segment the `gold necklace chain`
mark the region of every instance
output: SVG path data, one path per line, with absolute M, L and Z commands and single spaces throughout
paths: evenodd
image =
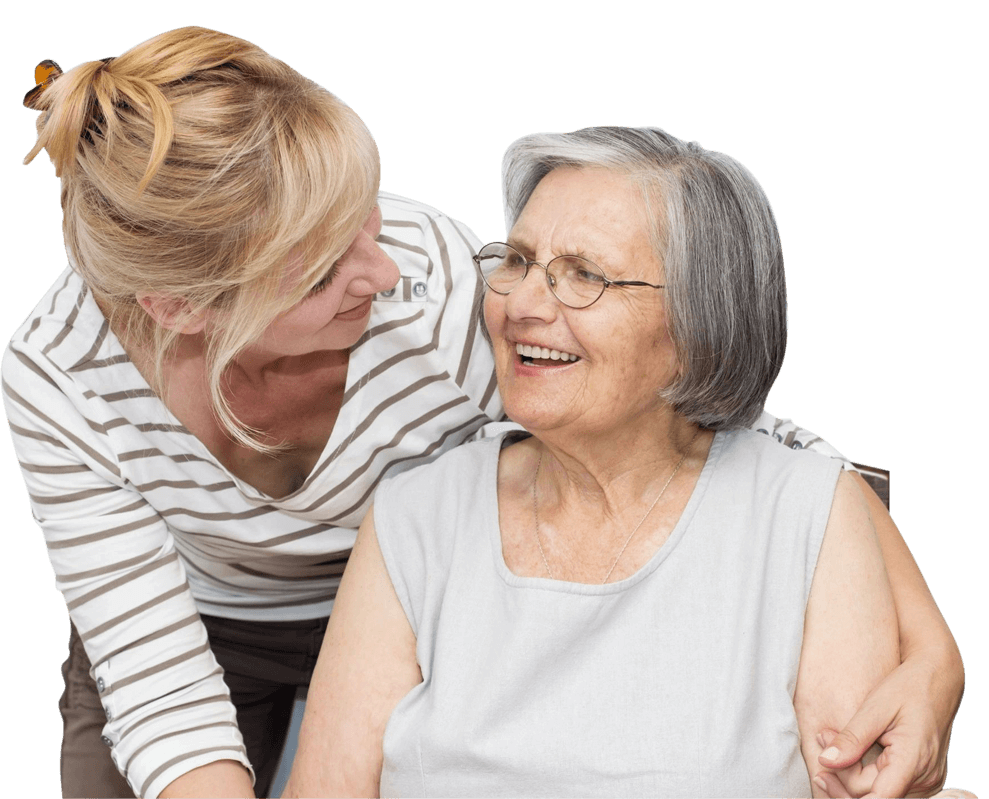
M 601 584 L 607 583 L 629 543 L 660 500 L 685 461 L 690 449 L 700 432 L 699 427 L 688 444 L 683 455 L 674 468 L 657 496 L 627 537 Z M 538 476 L 541 468 L 542 450 L 541 448 L 532 488 L 535 525 L 535 535 L 537 546 L 543 562 L 544 567 L 550 579 L 555 579 L 545 554 L 539 533 L 540 525 L 538 510 Z

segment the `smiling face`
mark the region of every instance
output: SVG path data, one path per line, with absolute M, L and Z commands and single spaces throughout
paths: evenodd
M 609 288 L 595 304 L 579 310 L 566 307 L 550 293 L 543 270 L 533 265 L 524 281 L 507 296 L 488 291 L 485 298 L 485 319 L 494 348 L 499 388 L 509 417 L 533 432 L 568 429 L 580 434 L 601 433 L 644 421 L 648 415 L 666 407 L 656 392 L 670 384 L 677 374 L 677 363 L 664 312 L 664 291 L 647 288 Z M 600 266 L 610 280 L 636 280 L 664 284 L 664 269 L 653 248 L 646 208 L 641 191 L 625 174 L 598 168 L 559 168 L 540 181 L 511 232 L 508 242 L 525 256 L 544 264 L 559 255 L 580 255 Z
M 274 320 L 258 341 L 247 348 L 251 357 L 279 357 L 301 355 L 324 350 L 344 350 L 356 343 L 366 328 L 374 295 L 378 292 L 394 287 L 400 278 L 397 266 L 375 241 L 381 230 L 382 219 L 380 209 L 376 206 L 344 254 L 328 268 L 324 275 L 301 301 Z

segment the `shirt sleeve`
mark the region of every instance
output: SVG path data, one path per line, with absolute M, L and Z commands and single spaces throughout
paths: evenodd
M 115 763 L 138 796 L 156 796 L 171 781 L 194 768 L 217 760 L 232 759 L 250 769 L 234 708 L 193 599 L 168 526 L 121 473 L 119 456 L 111 445 L 112 429 L 85 416 L 86 395 L 39 351 L 21 342 L 8 349 L 2 362 L 4 399 L 14 444 L 35 517 L 43 533 L 57 582 L 93 667 L 92 672 L 108 721 L 102 733 Z
M 495 377 L 493 352 L 483 325 L 483 307 L 484 285 L 473 263 L 473 257 L 481 245 L 475 234 L 465 225 L 442 214 L 438 214 L 432 218 L 433 246 L 449 277 L 444 317 L 439 327 L 439 348 L 446 353 L 452 376 L 474 403 L 493 421 L 504 420 L 504 412 Z
M 764 410 L 752 427 L 755 431 L 765 434 L 792 449 L 807 449 L 841 461 L 845 470 L 850 471 L 857 471 L 852 462 L 821 437 L 810 431 L 800 427 L 789 419 L 781 419 Z

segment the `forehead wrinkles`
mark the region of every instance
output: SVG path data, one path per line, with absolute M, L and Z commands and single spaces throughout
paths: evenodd
M 561 255 L 580 255 L 601 266 L 606 272 L 619 273 L 629 268 L 630 263 L 655 257 L 647 208 L 638 185 L 621 173 L 616 174 L 603 170 L 567 170 L 568 174 L 551 179 L 556 173 L 551 173 L 537 187 L 509 235 L 508 242 L 528 257 L 546 262 Z M 603 189 L 593 186 L 597 175 L 615 176 Z M 586 173 L 588 180 L 580 180 Z

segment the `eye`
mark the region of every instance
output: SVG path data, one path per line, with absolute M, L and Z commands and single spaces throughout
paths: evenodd
M 326 275 L 313 286 L 309 291 L 307 296 L 310 297 L 317 295 L 327 288 L 332 281 L 337 271 L 337 265 L 335 263 Z
M 497 271 L 502 273 L 525 270 L 526 260 L 519 254 L 505 247 L 500 247 L 496 248 L 492 247 L 483 251 L 481 257 L 487 261 L 487 268 L 491 271 Z
M 575 277 L 582 282 L 597 284 L 603 282 L 603 276 L 600 274 L 586 268 L 581 268 L 576 270 L 575 271 Z
M 577 256 L 569 256 L 560 259 L 560 266 L 567 279 L 585 285 L 600 285 L 604 280 L 604 276 L 592 262 Z
M 477 261 L 486 279 L 493 277 L 500 278 L 513 278 L 520 273 L 524 273 L 526 266 L 526 261 L 521 255 L 510 248 L 500 243 L 494 243 L 483 246 L 477 256 Z

